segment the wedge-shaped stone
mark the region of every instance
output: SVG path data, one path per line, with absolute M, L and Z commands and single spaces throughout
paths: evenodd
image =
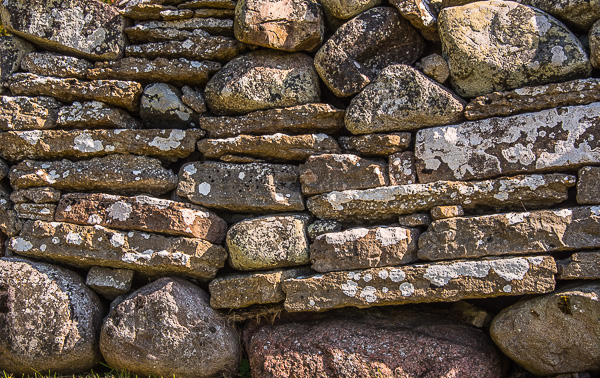
M 11 168 L 9 176 L 12 188 L 23 189 L 35 187 L 51 187 L 59 190 L 74 191 L 99 191 L 123 194 L 147 193 L 155 195 L 163 194 L 174 189 L 177 185 L 177 176 L 170 170 L 163 168 L 159 160 L 147 157 L 128 155 L 109 155 L 109 156 L 82 161 L 73 162 L 68 160 L 45 162 L 26 160 Z
M 56 209 L 56 204 L 52 204 L 46 203 L 47 204 L 24 203 L 14 204 L 14 209 L 20 219 L 35 220 L 54 221 L 55 219 L 54 217 Z
M 68 79 L 42 76 L 28 73 L 16 73 L 11 76 L 9 80 L 9 86 L 12 93 L 17 95 L 34 96 L 49 96 L 54 97 L 61 101 L 67 102 L 91 100 L 101 101 L 108 104 L 132 110 L 137 109 L 139 97 L 142 92 L 142 86 L 136 82 L 116 80 L 83 81 L 72 78 Z
M 210 243 L 204 240 L 181 237 L 171 237 L 134 231 L 126 232 L 115 231 L 99 226 L 83 226 L 57 222 L 27 221 L 20 235 L 9 240 L 9 249 L 20 255 L 46 259 L 81 267 L 101 266 L 134 270 L 143 274 L 152 276 L 173 274 L 195 278 L 205 281 L 213 279 L 218 269 L 224 265 L 227 255 L 225 248 Z
M 116 269 L 104 267 L 94 266 L 89 271 L 86 278 L 86 285 L 109 300 L 113 300 L 120 295 L 125 294 L 131 290 L 133 278 L 135 272 L 133 270 L 123 269 Z
M 161 82 L 172 83 L 176 85 L 194 85 L 201 86 L 205 85 L 209 77 L 221 68 L 221 64 L 216 62 L 208 61 L 198 62 L 181 58 L 172 60 L 161 58 L 152 61 L 147 59 L 141 58 L 128 57 L 115 62 L 105 62 L 97 63 L 94 69 L 90 71 L 88 77 L 92 79 L 109 79 L 130 80 L 146 82 Z
M 10 131 L 49 129 L 55 127 L 61 103 L 50 97 L 36 97 L 14 96 L 0 96 L 0 131 Z
M 143 195 L 132 197 L 98 194 L 71 193 L 63 195 L 59 203 L 56 215 L 57 221 L 86 225 L 99 225 L 117 229 L 144 231 L 199 238 L 218 244 L 223 241 L 227 228 L 227 223 L 212 212 L 196 205 L 151 197 Z
M 122 154 L 130 154 L 157 157 L 173 161 L 187 156 L 194 151 L 196 142 L 202 135 L 203 131 L 195 129 L 181 130 L 147 129 L 141 130 L 123 129 L 115 130 L 53 130 L 13 131 L 0 133 L 0 157 L 4 158 L 9 161 L 19 161 L 24 159 L 45 160 L 52 160 L 65 158 L 78 159 L 110 155 L 115 153 Z
M 431 0 L 391 0 L 390 3 L 397 8 L 401 15 L 406 19 L 410 21 L 412 25 L 420 31 L 424 38 L 431 41 L 439 43 L 440 39 L 437 26 L 437 15 L 431 4 Z
M 400 227 L 377 227 L 373 228 L 355 228 L 339 232 L 323 234 L 317 237 L 310 247 L 310 256 L 312 264 L 312 268 L 319 272 L 327 272 L 400 265 L 411 263 L 417 261 L 417 242 L 420 232 L 416 229 Z
M 157 30 L 182 30 L 191 31 L 200 29 L 212 34 L 231 36 L 233 35 L 233 19 L 203 18 L 191 18 L 191 19 L 171 21 L 151 21 L 141 22 L 134 26 L 126 28 L 125 31 L 130 40 L 134 43 L 144 42 L 153 40 L 153 32 Z
M 226 155 L 247 156 L 271 161 L 282 162 L 303 162 L 312 155 L 335 153 L 341 152 L 341 148 L 333 138 L 325 134 L 313 134 L 292 136 L 278 133 L 277 134 L 260 136 L 242 135 L 235 137 L 224 139 L 203 139 L 198 142 L 198 150 L 203 154 L 205 158 L 214 159 L 219 159 Z
M 349 137 L 343 136 L 339 138 L 339 142 L 345 153 L 351 153 L 363 156 L 382 156 L 386 157 L 390 155 L 407 149 L 410 145 L 412 137 L 410 133 L 406 132 L 399 132 L 401 133 L 381 134 L 369 134 Z
M 12 36 L 0 36 L 0 85 L 4 86 L 8 77 L 18 70 L 23 59 L 27 54 L 35 50 L 34 46 L 20 38 Z
M 450 124 L 463 120 L 463 109 L 466 103 L 441 85 L 410 66 L 404 65 L 393 65 L 384 68 L 374 81 L 363 89 L 357 96 L 353 98 L 346 112 L 345 119 L 346 128 L 353 134 L 364 134 L 377 132 L 404 131 L 416 130 L 427 127 Z
M 589 251 L 584 252 L 578 252 L 566 259 L 556 261 L 558 269 L 557 279 L 562 280 L 568 280 L 591 279 L 595 280 L 600 279 L 600 251 Z
M 119 14 L 117 9 L 100 1 L 88 0 L 77 1 L 71 0 L 58 0 L 50 2 L 33 0 L 21 0 L 17 1 L 7 1 L 2 4 L 2 25 L 13 34 L 26 39 L 46 49 L 95 60 L 116 60 L 124 53 L 125 37 L 123 31 L 126 22 Z
M 589 33 L 590 59 L 591 63 L 594 68 L 600 68 L 600 22 L 595 22 Z
M 21 70 L 43 76 L 51 76 L 69 78 L 86 79 L 88 71 L 93 68 L 93 64 L 87 60 L 79 58 L 47 52 L 32 52 L 25 56 L 21 63 Z
M 583 167 L 578 171 L 577 194 L 576 200 L 580 204 L 600 204 L 600 167 Z
M 74 102 L 72 105 L 61 108 L 56 121 L 57 126 L 64 128 L 83 128 L 87 129 L 100 128 L 132 129 L 141 128 L 141 123 L 122 109 L 109 106 L 99 101 L 92 101 L 88 102 Z
M 34 188 L 18 190 L 13 191 L 10 195 L 11 201 L 16 204 L 19 203 L 58 203 L 60 199 L 61 192 L 53 188 L 47 187 L 41 187 L 39 188 Z
M 464 209 L 499 208 L 530 208 L 551 206 L 567 199 L 567 190 L 577 182 L 574 176 L 559 174 L 550 174 L 546 175 L 527 175 L 476 182 L 449 182 L 445 181 L 427 184 L 417 184 L 385 187 L 365 190 L 353 190 L 334 192 L 312 197 L 307 200 L 307 206 L 311 213 L 319 218 L 346 221 L 381 221 L 394 219 L 396 215 L 401 215 L 431 210 L 434 206 L 451 205 L 461 205 Z
M 489 215 L 477 217 L 458 217 L 434 221 L 419 240 L 419 258 L 423 260 L 442 260 L 488 256 L 513 255 L 575 250 L 600 247 L 600 207 L 577 207 L 575 208 Z
M 279 133 L 294 134 L 315 133 L 320 132 L 333 135 L 344 127 L 344 111 L 327 104 L 314 103 L 285 108 L 252 112 L 246 115 L 234 117 L 202 117 L 199 121 L 199 127 L 208 132 L 208 136 L 212 138 L 219 138 L 236 136 L 242 134 L 258 135 Z
M 576 169 L 584 165 L 600 163 L 600 141 L 597 137 L 600 132 L 600 102 L 588 105 L 551 109 L 534 113 L 503 118 L 495 118 L 464 123 L 456 125 L 420 130 L 416 135 L 415 155 L 419 182 L 426 183 L 441 180 L 465 180 L 486 178 L 502 175 L 543 171 Z
M 210 282 L 209 288 L 211 296 L 210 302 L 212 308 L 242 308 L 257 304 L 279 303 L 285 301 L 285 294 L 282 289 L 282 282 L 287 279 L 296 278 L 314 273 L 311 269 L 307 267 L 293 269 L 269 271 L 241 274 L 233 274 L 219 277 Z
M 19 233 L 20 229 L 21 231 L 22 224 L 19 220 L 17 214 L 14 209 L 13 203 L 10 200 L 10 192 L 8 187 L 4 184 L 0 182 L 0 234 L 4 234 L 9 236 L 13 236 Z
M 341 272 L 333 272 L 310 277 L 286 280 L 283 284 L 283 289 L 286 294 L 285 307 L 289 312 L 306 311 L 321 311 L 349 306 L 362 308 L 385 305 L 397 305 L 413 303 L 450 302 L 466 299 L 496 297 L 501 296 L 545 293 L 554 290 L 556 267 L 554 259 L 549 256 L 537 256 L 473 261 L 456 261 Z
M 159 41 L 135 45 L 127 46 L 127 56 L 134 57 L 153 59 L 162 57 L 175 59 L 182 58 L 193 60 L 215 60 L 221 62 L 226 62 L 238 56 L 241 52 L 245 51 L 245 46 L 231 37 L 206 35 L 194 36 L 199 33 L 181 32 L 169 33 L 165 36 L 165 32 L 157 33 L 157 38 Z M 177 40 L 160 41 L 171 35 L 181 36 L 181 41 Z M 160 38 L 163 34 L 164 38 Z

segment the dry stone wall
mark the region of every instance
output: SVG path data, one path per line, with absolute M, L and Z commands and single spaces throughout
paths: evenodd
M 104 364 L 143 376 L 219 377 L 224 376 L 283 377 L 590 377 L 600 373 L 600 87 L 600 4 L 592 1 L 353 0 L 119 0 L 112 6 L 96 0 L 3 0 L 0 7 L 3 25 L 11 34 L 0 39 L 0 369 L 17 375 L 37 372 L 80 373 Z

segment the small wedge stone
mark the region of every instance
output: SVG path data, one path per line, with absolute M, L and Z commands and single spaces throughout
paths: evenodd
M 9 236 L 13 236 L 19 233 L 22 227 L 22 224 L 19 219 L 12 203 L 10 200 L 10 191 L 8 187 L 4 183 L 0 183 L 0 233 Z
M 577 192 L 577 203 L 582 204 L 600 204 L 600 167 L 583 167 L 578 171 Z
M 404 185 L 417 183 L 416 172 L 416 167 L 414 157 L 414 153 L 411 151 L 404 151 L 406 152 L 397 153 L 390 155 L 388 167 L 389 167 L 390 185 Z
M 428 227 L 432 222 L 431 216 L 426 213 L 417 213 L 413 214 L 399 216 L 398 221 L 399 224 L 404 227 Z
M 392 154 L 406 150 L 409 146 L 411 141 L 411 134 L 406 132 L 399 132 L 401 133 L 381 134 L 369 134 L 349 137 L 343 136 L 339 138 L 339 142 L 345 153 L 350 153 L 362 156 L 382 156 L 386 157 Z
M 33 220 L 54 221 L 55 219 L 56 204 L 47 204 L 23 203 L 19 203 L 14 205 L 14 209 L 20 219 Z
M 92 101 L 88 102 L 74 102 L 71 106 L 62 107 L 59 112 L 56 122 L 57 126 L 65 128 L 82 128 L 89 129 L 98 128 L 133 129 L 141 128 L 141 123 L 124 110 L 119 108 L 112 107 L 98 101 Z
M 0 89 L 6 84 L 6 80 L 14 73 L 19 70 L 21 63 L 25 56 L 35 50 L 34 46 L 28 42 L 18 37 L 12 36 L 0 36 Z
M 563 260 L 557 260 L 557 264 L 558 270 L 557 279 L 562 280 L 575 280 L 586 279 L 595 280 L 600 279 L 600 251 L 587 251 L 583 252 L 577 252 L 568 258 Z
M 86 278 L 86 285 L 109 300 L 113 300 L 120 295 L 125 294 L 131 290 L 134 273 L 134 270 L 108 268 L 104 267 L 94 266 L 89 271 Z
M 430 214 L 433 221 L 450 218 L 459 217 L 464 215 L 464 211 L 461 205 L 455 205 L 453 206 L 437 206 L 431 209 Z
M 307 233 L 308 237 L 311 242 L 314 242 L 317 237 L 327 233 L 338 232 L 342 230 L 342 223 L 337 221 L 331 220 L 327 220 L 317 219 L 312 223 L 308 226 Z
M 13 203 L 37 203 L 41 204 L 46 203 L 58 203 L 60 199 L 61 192 L 53 188 L 49 187 L 39 187 L 41 188 L 36 188 L 17 190 L 13 191 L 10 195 L 10 198 Z

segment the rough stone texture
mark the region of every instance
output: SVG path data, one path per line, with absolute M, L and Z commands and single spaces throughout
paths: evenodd
M 583 167 L 578 171 L 577 192 L 577 203 L 582 204 L 600 204 L 600 167 Z
M 100 339 L 100 347 L 107 362 L 111 367 L 121 370 L 125 369 L 139 376 L 147 376 L 208 377 L 233 375 L 237 372 L 241 353 L 239 338 L 234 328 L 228 324 L 224 316 L 210 308 L 208 295 L 200 288 L 187 281 L 177 278 L 161 278 L 133 293 L 111 311 L 103 324 Z
M 224 266 L 227 255 L 225 249 L 204 240 L 181 237 L 171 237 L 134 231 L 124 232 L 112 230 L 99 226 L 84 226 L 58 222 L 27 221 L 18 237 L 11 238 L 8 243 L 8 248 L 20 255 L 46 259 L 81 267 L 102 266 L 134 270 L 146 275 L 164 275 L 173 274 L 196 278 L 203 281 L 208 281 L 214 278 L 218 269 Z
M 0 180 L 4 179 L 7 175 L 9 171 L 9 167 L 10 168 L 7 163 L 2 160 L 0 160 Z
M 591 51 L 590 55 L 590 59 L 591 63 L 594 68 L 600 68 L 600 22 L 596 22 L 591 29 L 589 33 L 589 46 Z
M 352 134 L 363 134 L 379 132 L 418 130 L 422 128 L 449 124 L 458 122 L 464 119 L 462 113 L 466 103 L 438 83 L 432 80 L 417 70 L 407 65 L 392 65 L 383 69 L 374 81 L 364 88 L 360 94 L 353 98 L 346 112 L 345 119 L 345 126 Z
M 377 227 L 373 228 L 355 228 L 339 232 L 323 234 L 317 237 L 310 247 L 310 257 L 313 269 L 319 272 L 326 272 L 370 268 L 408 264 L 417 261 L 417 242 L 420 232 L 416 229 L 412 229 L 401 227 Z
M 312 197 L 307 200 L 307 206 L 310 212 L 319 218 L 332 219 L 343 221 L 350 221 L 358 219 L 362 221 L 379 221 L 393 219 L 395 215 L 401 215 L 430 210 L 434 206 L 459 205 L 466 209 L 499 208 L 547 207 L 561 202 L 567 199 L 567 189 L 575 185 L 575 177 L 562 174 L 549 174 L 547 175 L 527 175 L 476 182 L 451 182 L 443 181 L 427 184 L 417 184 L 385 187 L 365 190 L 352 190 L 325 194 Z
M 439 260 L 463 258 L 476 258 L 484 256 L 512 255 L 574 250 L 600 247 L 600 207 L 577 207 L 576 208 L 555 210 L 542 210 L 529 212 L 498 214 L 475 217 L 462 217 L 436 221 L 429 228 L 420 238 L 418 257 L 423 260 Z
M 52 76 L 66 78 L 86 79 L 89 70 L 93 68 L 93 64 L 87 60 L 79 58 L 47 52 L 33 52 L 26 55 L 21 62 L 21 70 L 43 76 Z
M 12 93 L 16 95 L 35 96 L 50 96 L 62 101 L 66 102 L 94 100 L 103 102 L 107 104 L 125 108 L 131 110 L 135 110 L 138 105 L 138 99 L 142 92 L 142 86 L 138 83 L 129 81 L 115 80 L 82 81 L 74 78 L 69 79 L 40 76 L 28 73 L 16 73 L 11 76 L 9 80 L 9 86 Z
M 70 128 L 83 128 L 88 129 L 99 128 L 134 129 L 141 128 L 141 123 L 122 109 L 109 106 L 99 101 L 91 101 L 89 102 L 74 102 L 72 105 L 63 107 L 59 111 L 56 123 L 57 127 Z
M 244 271 L 279 268 L 305 265 L 309 264 L 309 243 L 306 232 L 310 219 L 308 215 L 276 215 L 250 219 L 237 223 L 231 227 L 227 233 L 226 246 L 229 253 L 229 264 L 235 269 Z
M 34 50 L 33 46 L 27 42 L 17 37 L 11 36 L 0 36 L 0 86 L 4 86 L 8 77 L 18 70 L 23 59 L 27 54 Z
M 254 163 L 248 164 L 237 164 L 214 162 L 195 162 L 184 165 L 180 172 L 177 194 L 205 207 L 244 212 L 259 212 L 300 211 L 305 209 L 300 189 L 298 167 L 291 165 L 285 165 Z
M 310 241 L 313 242 L 319 236 L 327 233 L 338 232 L 342 230 L 342 226 L 341 222 L 331 220 L 327 220 L 317 219 L 307 227 L 307 235 Z
M 14 131 L 0 133 L 0 157 L 14 162 L 26 159 L 43 160 L 52 160 L 65 158 L 74 159 L 79 159 L 110 155 L 111 154 L 130 154 L 157 157 L 162 159 L 174 161 L 187 156 L 194 151 L 196 142 L 204 133 L 200 130 L 195 129 L 181 130 L 150 129 L 141 130 L 125 129 L 112 130 L 60 130 Z
M 412 151 L 407 151 L 390 155 L 388 167 L 389 167 L 389 176 L 391 185 L 399 185 L 414 184 L 417 182 L 416 175 L 416 168 L 414 154 Z
M 216 278 L 210 283 L 209 288 L 211 296 L 210 301 L 211 307 L 218 309 L 223 308 L 242 308 L 257 304 L 279 303 L 285 301 L 285 294 L 282 289 L 282 282 L 287 279 L 294 278 L 315 273 L 310 268 L 306 267 L 292 269 L 240 274 L 232 274 Z
M 104 267 L 94 266 L 89 271 L 86 277 L 86 285 L 109 300 L 113 300 L 119 296 L 125 294 L 130 291 L 132 284 L 134 274 L 134 270 L 108 268 Z
M 521 88 L 511 91 L 495 92 L 473 99 L 465 108 L 465 117 L 470 120 L 475 120 L 498 116 L 508 116 L 516 114 L 532 112 L 545 109 L 576 105 L 584 105 L 600 101 L 600 80 L 595 78 L 586 78 L 588 79 L 575 80 L 562 83 L 556 83 L 539 86 Z
M 396 305 L 412 303 L 449 302 L 473 298 L 485 298 L 511 295 L 534 294 L 544 293 L 552 291 L 555 285 L 554 275 L 557 271 L 554 259 L 549 256 L 538 256 L 483 260 L 444 262 L 343 272 L 332 272 L 310 277 L 286 280 L 283 284 L 283 289 L 286 294 L 285 309 L 290 312 L 303 311 L 318 311 L 351 306 L 360 308 L 385 305 Z
M 505 309 L 495 317 L 491 325 L 490 332 L 494 341 L 505 354 L 532 373 L 538 375 L 549 375 L 590 370 L 598 370 L 600 366 L 600 349 L 596 341 L 600 335 L 598 319 L 600 318 L 600 308 L 598 300 L 600 296 L 600 286 L 597 281 L 568 287 L 550 294 L 521 301 Z
M 444 54 L 448 60 L 451 74 L 451 83 L 459 95 L 470 98 L 493 92 L 518 88 L 529 85 L 537 85 L 589 76 L 591 67 L 585 51 L 578 39 L 560 22 L 540 10 L 513 2 L 501 1 L 484 1 L 468 4 L 463 6 L 446 8 L 440 13 L 438 23 Z
M 435 42 L 440 42 L 440 37 L 438 33 L 437 20 L 437 16 L 435 11 L 430 5 L 430 0 L 391 0 L 390 4 L 397 8 L 403 18 L 409 20 L 412 25 L 420 31 L 425 39 Z
M 302 53 L 287 54 L 287 53 L 266 50 L 252 52 L 232 60 L 210 79 L 205 90 L 205 98 L 208 106 L 212 113 L 219 115 L 239 115 L 249 113 L 253 111 L 293 106 L 311 103 L 319 102 L 320 96 L 319 79 L 314 67 L 312 58 Z
M 191 9 L 204 8 L 229 9 L 235 9 L 236 5 L 236 0 L 191 0 L 179 5 L 178 7 L 181 8 Z
M 54 221 L 54 217 L 56 209 L 56 204 L 46 204 L 24 203 L 14 204 L 14 209 L 20 219 L 37 220 Z
M 40 188 L 35 188 L 19 190 L 15 190 L 10 194 L 10 198 L 13 203 L 59 203 L 61 193 L 57 190 L 49 187 L 42 187 Z
M 178 9 L 174 6 L 146 3 L 140 2 L 136 4 L 132 1 L 128 6 L 121 10 L 121 14 L 126 17 L 131 19 L 143 21 L 152 20 L 175 20 L 186 19 L 194 17 L 195 12 L 193 10 L 185 9 Z
M 545 110 L 535 113 L 475 121 L 449 126 L 420 130 L 416 137 L 415 155 L 419 182 L 426 183 L 441 180 L 466 180 L 486 178 L 502 175 L 543 171 L 575 169 L 587 164 L 600 163 L 600 146 L 597 136 L 600 132 L 600 102 L 587 105 Z
M 407 215 L 399 216 L 398 222 L 400 226 L 407 227 L 427 227 L 431 224 L 432 220 L 430 215 L 426 213 L 416 213 Z
M 199 151 L 208 159 L 218 159 L 228 155 L 241 156 L 247 156 L 277 162 L 302 162 L 313 155 L 337 153 L 342 152 L 335 139 L 325 134 L 313 134 L 292 136 L 278 133 L 277 134 L 258 136 L 245 135 L 224 139 L 202 139 L 197 143 Z
M 339 142 L 345 153 L 350 153 L 365 156 L 382 156 L 386 157 L 392 154 L 406 150 L 410 146 L 411 140 L 411 134 L 407 132 L 399 132 L 401 133 L 381 134 L 368 134 L 364 135 L 347 137 L 343 136 L 339 138 Z
M 385 162 L 375 160 L 365 159 L 355 155 L 345 154 L 326 154 L 312 156 L 307 159 L 306 163 L 300 166 L 300 179 L 303 195 L 312 195 L 339 190 L 366 189 L 389 185 L 389 178 L 387 172 L 387 166 Z
M 421 70 L 424 74 L 441 84 L 447 81 L 450 75 L 450 72 L 448 64 L 444 58 L 440 55 L 435 53 L 422 58 L 416 65 L 415 65 L 417 69 Z
M 4 183 L 0 183 L 0 234 L 4 234 L 9 236 L 13 236 L 19 233 L 21 229 L 22 225 L 18 218 L 13 206 L 9 198 L 10 196 L 10 189 Z
M 462 206 L 458 205 L 452 206 L 437 206 L 431 209 L 430 214 L 433 221 L 444 219 L 463 216 L 464 212 Z
M 520 2 L 540 9 L 558 18 L 576 29 L 584 32 L 590 29 L 595 22 L 600 18 L 600 5 L 597 1 L 583 0 L 521 0 Z
M 163 128 L 186 128 L 194 125 L 197 118 L 194 114 L 193 110 L 183 103 L 182 98 L 182 92 L 175 86 L 163 83 L 154 83 L 145 87 L 141 100 L 140 115 L 144 123 L 150 127 Z
M 132 43 L 136 43 L 149 41 L 164 40 L 168 40 L 170 34 L 177 33 L 177 31 L 187 31 L 192 32 L 198 29 L 214 35 L 220 35 L 233 36 L 233 19 L 203 18 L 191 18 L 186 20 L 164 21 L 147 21 L 138 23 L 134 26 L 125 29 L 126 34 Z
M 338 29 L 331 38 L 327 40 L 315 56 L 315 66 L 320 76 L 330 90 L 338 97 L 346 97 L 358 93 L 375 78 L 386 67 L 393 64 L 412 64 L 422 55 L 425 47 L 424 40 L 408 21 L 399 16 L 396 10 L 390 7 L 377 7 L 364 12 L 346 23 Z
M 326 13 L 336 18 L 344 20 L 349 19 L 371 8 L 381 4 L 382 0 L 322 0 L 321 3 Z
M 144 231 L 199 238 L 218 244 L 224 240 L 227 229 L 227 223 L 215 214 L 199 206 L 141 195 L 133 197 L 129 197 L 101 194 L 70 193 L 63 196 L 59 203 L 55 220 L 84 225 L 99 225 L 116 229 Z
M 245 344 L 253 376 L 270 377 L 325 377 L 330 376 L 367 378 L 375 376 L 388 377 L 478 377 L 501 378 L 503 373 L 503 358 L 486 334 L 464 323 L 460 323 L 439 315 L 412 311 L 366 312 L 337 312 L 332 316 L 311 320 L 270 323 L 265 321 L 259 325 L 250 324 L 244 331 Z
M 59 190 L 74 191 L 100 191 L 123 194 L 146 193 L 157 195 L 163 194 L 174 189 L 177 185 L 177 176 L 171 171 L 163 168 L 159 160 L 147 157 L 128 155 L 111 155 L 101 158 L 95 158 L 85 161 L 72 162 L 67 160 L 48 162 L 42 162 L 27 160 L 13 166 L 9 175 L 11 186 L 15 189 L 25 189 L 35 187 L 51 187 Z
M 99 1 L 87 0 L 80 1 L 70 0 L 58 0 L 50 2 L 42 2 L 34 0 L 20 0 L 18 1 L 9 1 L 2 3 L 1 12 L 3 26 L 11 33 L 26 39 L 43 48 L 50 50 L 94 60 L 116 60 L 122 56 L 125 43 L 124 33 L 125 21 L 119 14 L 117 9 Z
M 209 137 L 214 138 L 232 137 L 242 134 L 256 135 L 277 133 L 296 134 L 319 132 L 334 134 L 344 127 L 344 111 L 323 103 L 301 105 L 279 109 L 273 109 L 253 112 L 246 115 L 234 117 L 204 117 L 199 120 L 199 127 L 207 131 Z
M 12 96 L 0 96 L 0 131 L 15 131 L 28 130 L 49 129 L 55 127 L 61 103 L 50 97 L 36 97 Z
M 73 374 L 90 369 L 101 360 L 101 356 L 97 346 L 98 338 L 97 331 L 101 325 L 104 312 L 103 306 L 97 296 L 85 286 L 82 278 L 72 271 L 47 264 L 14 257 L 0 258 L 0 294 L 2 312 L 0 316 L 0 327 L 4 336 L 0 339 L 0 369 L 16 374 L 31 374 L 50 371 L 61 374 Z
M 183 103 L 199 114 L 204 114 L 207 110 L 205 100 L 201 91 L 195 90 L 189 86 L 186 85 L 181 88 L 182 93 L 181 100 Z
M 595 280 L 600 279 L 600 251 L 593 251 L 589 252 L 585 252 L 578 252 L 566 259 L 556 261 L 558 269 L 557 279 L 562 280 L 570 280 L 591 279 Z

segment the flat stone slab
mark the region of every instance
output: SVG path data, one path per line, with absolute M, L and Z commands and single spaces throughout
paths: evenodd
M 465 258 L 477 258 L 485 256 L 515 255 L 567 251 L 600 247 L 600 207 L 591 206 L 556 210 L 545 210 L 526 212 L 498 214 L 475 217 L 458 217 L 440 220 L 433 222 L 419 240 L 419 260 L 443 260 Z
M 600 167 L 583 167 L 578 171 L 577 192 L 576 201 L 580 204 L 600 204 Z
M 56 209 L 56 204 L 47 203 L 43 204 L 29 203 L 19 203 L 14 205 L 14 209 L 19 219 L 34 220 L 54 221 L 56 219 L 54 217 Z
M 33 188 L 27 189 L 15 190 L 10 194 L 10 198 L 13 203 L 58 203 L 60 199 L 61 192 L 53 188 L 47 187 L 42 187 L 38 188 Z
M 84 81 L 72 78 L 60 78 L 41 76 L 28 73 L 15 73 L 9 79 L 9 87 L 12 93 L 16 95 L 35 96 L 49 96 L 54 97 L 61 101 L 70 103 L 76 101 L 100 101 L 107 104 L 125 108 L 133 111 L 139 106 L 139 98 L 142 92 L 142 87 L 139 83 L 130 81 L 112 80 Z
M 0 131 L 22 131 L 29 130 L 50 129 L 55 127 L 59 111 L 62 105 L 60 102 L 51 97 L 2 96 L 1 96 L 0 97 Z
M 85 59 L 48 52 L 31 52 L 24 57 L 21 63 L 21 70 L 42 76 L 50 76 L 66 78 L 86 79 L 89 70 L 93 68 L 93 63 Z
M 565 170 L 576 169 L 584 165 L 600 163 L 600 141 L 597 137 L 600 132 L 600 103 L 546 110 L 540 112 L 501 118 L 495 118 L 421 130 L 417 134 L 415 144 L 415 156 L 419 181 L 425 183 L 441 180 L 471 180 L 518 173 L 527 173 L 552 170 Z
M 123 109 L 112 107 L 98 101 L 90 101 L 88 102 L 75 102 L 69 106 L 62 107 L 58 113 L 56 121 L 57 126 L 63 128 L 79 128 L 83 129 L 108 128 L 124 129 L 129 128 L 134 129 L 141 128 L 142 124 Z
M 133 278 L 135 272 L 133 270 L 123 269 L 116 269 L 104 267 L 94 266 L 89 271 L 86 277 L 86 285 L 96 292 L 102 295 L 107 299 L 112 300 L 121 295 L 125 294 L 131 290 Z
M 226 62 L 236 57 L 246 49 L 245 45 L 230 37 L 224 36 L 200 35 L 196 33 L 185 31 L 176 31 L 172 29 L 160 29 L 153 32 L 157 41 L 128 46 L 126 49 L 127 56 L 150 59 L 161 58 L 181 59 L 183 58 L 196 61 L 209 60 L 213 60 L 221 62 Z M 171 36 L 175 36 L 174 40 L 168 37 Z
M 233 19 L 205 18 L 190 18 L 192 19 L 169 21 L 147 21 L 138 23 L 134 26 L 125 28 L 125 32 L 132 43 L 144 42 L 153 40 L 153 31 L 168 30 L 179 30 L 192 31 L 200 29 L 214 35 L 218 35 L 233 36 Z
M 235 9 L 236 5 L 236 0 L 191 0 L 178 5 L 178 8 L 191 9 L 205 8 L 228 9 Z
M 301 211 L 305 208 L 299 185 L 299 174 L 297 166 L 291 165 L 269 164 L 262 163 L 238 164 L 215 162 L 195 162 L 184 165 L 180 170 L 177 194 L 205 207 L 226 210 L 245 212 Z
M 386 305 L 399 305 L 415 303 L 450 302 L 466 299 L 498 297 L 510 295 L 539 294 L 554 291 L 556 267 L 554 259 L 549 256 L 536 256 L 474 261 L 457 261 L 341 272 L 333 272 L 309 277 L 286 280 L 283 284 L 283 289 L 286 294 L 285 309 L 290 312 L 307 311 L 321 311 L 349 306 L 361 308 Z
M 145 193 L 156 195 L 163 194 L 174 189 L 177 185 L 177 176 L 170 170 L 163 168 L 159 160 L 152 158 L 130 155 L 109 155 L 109 156 L 82 161 L 73 162 L 68 160 L 45 162 L 26 160 L 12 167 L 9 176 L 12 187 L 16 189 L 24 189 L 36 187 L 51 187 L 59 190 L 72 191 L 98 191 L 110 193 L 128 194 Z
M 557 260 L 558 273 L 556 278 L 560 280 L 568 280 L 591 279 L 593 280 L 600 279 L 600 251 L 586 251 L 584 252 L 577 252 L 568 258 L 563 260 Z
M 464 209 L 497 208 L 547 207 L 561 202 L 567 199 L 567 189 L 575 185 L 576 180 L 574 176 L 559 174 L 549 174 L 547 175 L 527 175 L 476 182 L 451 182 L 443 181 L 427 184 L 418 184 L 394 186 L 362 190 L 353 190 L 333 192 L 312 197 L 307 200 L 307 206 L 310 212 L 319 218 L 346 221 L 380 221 L 393 219 L 397 215 L 402 215 L 431 210 L 434 206 L 453 205 L 461 205 Z
M 345 153 L 350 153 L 362 156 L 382 156 L 386 157 L 392 154 L 406 150 L 410 145 L 412 138 L 410 133 L 406 132 L 398 132 L 400 133 L 380 134 L 369 134 L 357 136 L 343 136 L 339 137 L 339 142 Z
M 149 276 L 172 274 L 196 278 L 206 282 L 214 278 L 218 269 L 224 266 L 227 254 L 224 248 L 203 240 L 181 237 L 171 237 L 134 231 L 124 232 L 112 230 L 99 226 L 83 226 L 57 222 L 27 221 L 18 237 L 14 237 L 9 240 L 9 249 L 20 255 L 47 259 L 80 267 L 101 266 L 133 270 Z
M 56 214 L 56 220 L 66 222 L 84 225 L 98 225 L 117 229 L 134 230 L 184 236 L 203 239 L 219 245 L 225 237 L 227 229 L 227 223 L 212 212 L 196 205 L 168 200 L 142 195 L 131 197 L 103 194 L 68 193 L 61 197 Z

